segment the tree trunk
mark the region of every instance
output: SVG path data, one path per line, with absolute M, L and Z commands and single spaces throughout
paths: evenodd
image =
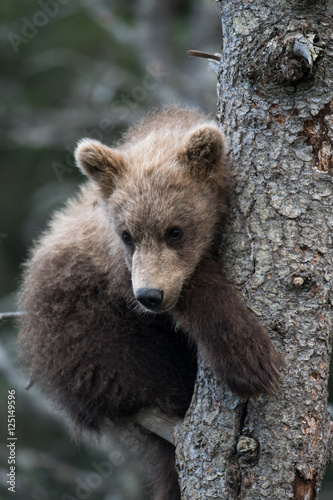
M 242 292 L 245 301 L 267 327 L 277 348 L 285 357 L 286 365 L 278 394 L 245 400 L 234 395 L 213 377 L 209 369 L 201 362 L 192 405 L 178 434 L 177 456 L 183 499 L 194 500 L 208 499 L 316 499 L 324 473 L 332 458 L 332 438 L 327 406 L 329 365 L 332 336 L 333 273 L 332 256 L 333 204 L 333 35 L 333 2 L 322 1 L 220 0 L 223 34 L 222 57 L 218 85 L 218 116 L 229 144 L 231 169 L 236 173 L 236 185 L 222 255 L 231 279 Z

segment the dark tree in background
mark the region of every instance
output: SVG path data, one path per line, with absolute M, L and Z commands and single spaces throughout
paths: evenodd
M 327 406 L 329 366 L 332 337 L 333 274 L 332 243 L 333 215 L 333 2 L 300 1 L 220 0 L 223 31 L 222 56 L 218 81 L 218 117 L 228 139 L 232 168 L 236 174 L 235 195 L 225 245 L 221 251 L 232 279 L 240 289 L 247 303 L 269 330 L 277 348 L 285 357 L 286 365 L 278 394 L 245 400 L 233 395 L 213 379 L 209 370 L 202 364 L 191 409 L 178 436 L 178 460 L 184 500 L 213 498 L 228 499 L 313 500 L 317 498 L 323 476 L 332 459 L 333 451 L 330 419 Z

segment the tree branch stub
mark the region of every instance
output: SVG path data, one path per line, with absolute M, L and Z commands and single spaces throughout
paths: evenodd
M 23 312 L 2 312 L 4 313 L 0 313 L 0 321 L 6 320 L 9 319 L 14 319 L 23 315 L 24 314 L 26 314 Z
M 171 417 L 162 413 L 156 408 L 144 408 L 132 416 L 131 419 L 132 420 L 148 430 L 156 434 L 166 440 L 172 444 L 175 444 L 175 434 L 178 428 L 182 423 L 182 418 Z

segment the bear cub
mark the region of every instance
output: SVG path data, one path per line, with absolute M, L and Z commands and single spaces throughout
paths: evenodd
M 77 165 L 88 180 L 77 197 L 69 201 L 66 207 L 55 215 L 47 230 L 36 244 L 26 265 L 20 296 L 20 309 L 27 312 L 20 319 L 20 356 L 32 376 L 68 415 L 76 428 L 100 431 L 109 420 L 123 428 L 127 417 L 145 407 L 159 408 L 165 414 L 183 417 L 190 403 L 196 374 L 196 350 L 198 346 L 217 377 L 238 394 L 248 396 L 264 392 L 269 393 L 277 387 L 282 358 L 276 351 L 266 331 L 254 315 L 239 299 L 237 294 L 227 281 L 212 249 L 220 228 L 221 216 L 225 213 L 228 181 L 223 135 L 215 123 L 204 115 L 188 109 L 168 108 L 150 114 L 126 134 L 123 141 L 114 150 L 95 140 L 84 139 L 79 142 L 75 154 Z M 145 475 L 150 490 L 146 497 L 162 500 L 180 500 L 180 494 L 174 462 L 174 447 L 152 433 L 144 442 L 147 449 L 139 451 L 148 460 Z M 135 423 L 133 432 L 142 432 Z

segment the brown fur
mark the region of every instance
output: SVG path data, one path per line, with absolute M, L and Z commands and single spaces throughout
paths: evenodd
M 141 123 L 129 131 L 117 149 L 111 149 L 97 141 L 83 139 L 76 150 L 77 166 L 91 179 L 82 189 L 81 195 L 55 216 L 48 230 L 36 245 L 27 264 L 20 296 L 20 307 L 28 313 L 20 320 L 20 345 L 21 357 L 35 378 L 68 414 L 77 427 L 100 430 L 108 419 L 121 424 L 127 416 L 143 407 L 156 406 L 167 414 L 184 416 L 191 399 L 196 371 L 196 343 L 202 349 L 217 376 L 228 383 L 231 389 L 240 394 L 249 395 L 270 391 L 277 386 L 281 357 L 275 350 L 265 330 L 250 311 L 240 302 L 236 293 L 224 278 L 220 265 L 212 259 L 211 250 L 221 216 L 225 211 L 227 177 L 223 136 L 217 126 L 203 115 L 190 110 L 171 108 L 150 115 Z M 154 500 L 178 500 L 180 496 L 172 447 L 155 436 L 150 436 L 145 450 L 155 449 L 149 466 L 156 479 L 150 480 Z M 139 290 L 163 291 L 161 303 L 148 305 L 137 301 Z

